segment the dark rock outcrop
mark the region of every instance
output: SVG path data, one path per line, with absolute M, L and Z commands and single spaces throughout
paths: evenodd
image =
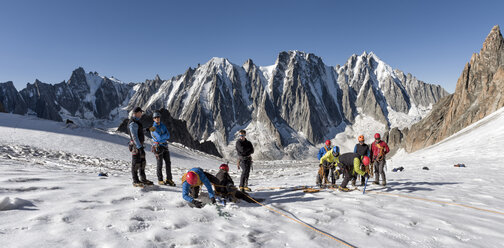
M 26 114 L 28 110 L 26 104 L 24 100 L 15 87 L 12 81 L 9 81 L 4 83 L 0 83 L 0 102 L 3 106 L 4 112 L 18 114 Z

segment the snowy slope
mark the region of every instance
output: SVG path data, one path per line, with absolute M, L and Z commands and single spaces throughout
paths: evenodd
M 140 190 L 130 186 L 129 167 L 117 167 L 112 161 L 121 161 L 123 155 L 110 155 L 110 161 L 93 161 L 93 156 L 101 155 L 99 149 L 116 138 L 121 142 L 121 137 L 91 130 L 73 130 L 34 120 L 39 129 L 28 131 L 28 120 L 23 119 L 11 124 L 10 115 L 0 114 L 0 136 L 10 135 L 8 143 L 2 137 L 0 148 L 0 244 L 5 247 L 261 247 L 501 247 L 504 242 L 504 195 L 499 184 L 503 175 L 501 162 L 504 158 L 504 154 L 498 152 L 498 148 L 504 146 L 504 108 L 433 147 L 410 154 L 400 153 L 388 161 L 388 188 L 369 186 L 365 196 L 360 190 L 346 193 L 330 190 L 309 194 L 293 189 L 300 185 L 313 185 L 317 166 L 314 162 L 295 162 L 289 161 L 256 163 L 250 177 L 253 196 L 266 198 L 265 205 L 289 217 L 322 231 L 324 235 L 256 204 L 230 203 L 220 209 L 210 205 L 200 209 L 189 208 L 181 198 L 181 187 L 154 187 L 150 190 Z M 208 168 L 217 168 L 220 162 L 183 149 L 172 148 L 173 172 L 178 185 L 185 166 L 204 165 Z M 97 177 L 97 165 L 102 165 L 111 175 L 107 180 Z M 65 139 L 74 140 L 76 148 L 57 145 Z M 231 164 L 231 174 L 236 183 L 239 175 L 235 165 Z M 90 137 L 108 137 L 91 141 L 75 133 L 83 133 Z M 403 166 L 405 171 L 393 173 L 391 168 Z M 23 137 L 29 131 L 34 144 L 27 144 L 30 140 Z M 454 168 L 453 163 L 465 163 L 466 168 Z M 43 145 L 43 140 L 50 138 L 55 141 Z M 149 165 L 149 179 L 153 176 L 152 165 Z M 421 170 L 426 165 L 431 170 Z

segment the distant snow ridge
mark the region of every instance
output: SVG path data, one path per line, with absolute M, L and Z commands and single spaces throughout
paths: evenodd
M 137 105 L 149 110 L 165 108 L 176 118 L 187 121 L 188 128 L 196 139 L 214 141 L 219 147 L 221 154 L 232 157 L 235 135 L 240 128 L 248 129 L 250 138 L 256 145 L 255 159 L 280 159 L 286 156 L 293 158 L 301 158 L 309 152 L 311 145 L 320 143 L 326 139 L 331 139 L 359 120 L 358 116 L 366 116 L 382 124 L 381 128 L 367 132 L 382 132 L 394 127 L 405 128 L 418 121 L 427 114 L 434 103 L 448 93 L 438 85 L 427 84 L 408 74 L 393 69 L 372 53 L 351 56 L 344 66 L 331 67 L 324 64 L 321 58 L 309 53 L 297 51 L 280 52 L 274 65 L 268 66 L 256 66 L 250 58 L 241 67 L 223 58 L 212 58 L 209 62 L 194 69 L 190 68 L 183 74 L 166 81 L 157 79 L 141 84 L 129 103 L 128 110 Z

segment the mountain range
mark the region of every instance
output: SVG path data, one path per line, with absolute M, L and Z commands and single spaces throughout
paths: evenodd
M 370 135 L 375 132 L 385 133 L 392 128 L 404 129 L 421 120 L 440 99 L 448 94 L 441 86 L 425 83 L 388 65 L 372 52 L 351 56 L 343 66 L 328 66 L 316 55 L 299 51 L 280 52 L 275 63 L 269 66 L 259 66 L 249 59 L 242 65 L 237 65 L 224 58 L 213 58 L 206 63 L 168 80 L 162 80 L 159 76 L 143 83 L 124 83 L 114 78 L 103 77 L 94 72 L 85 72 L 82 67 L 73 71 L 69 80 L 54 85 L 36 81 L 18 93 L 12 82 L 0 83 L 0 100 L 6 112 L 21 114 L 32 114 L 42 118 L 58 121 L 70 119 L 79 123 L 93 124 L 104 120 L 118 124 L 127 116 L 127 111 L 139 106 L 149 112 L 165 108 L 176 119 L 185 121 L 190 137 L 198 142 L 212 141 L 224 157 L 234 156 L 234 140 L 239 129 L 246 129 L 257 148 L 254 157 L 260 159 L 305 158 L 309 152 L 309 148 L 346 131 L 350 127 L 355 127 L 370 122 L 377 125 L 373 128 L 356 128 L 356 132 L 361 132 Z

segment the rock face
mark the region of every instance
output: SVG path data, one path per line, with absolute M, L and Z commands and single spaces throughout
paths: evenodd
M 133 84 L 125 84 L 113 78 L 101 77 L 96 73 L 86 73 L 82 67 L 74 70 L 68 82 L 63 82 L 53 85 L 41 82 L 37 80 L 32 84 L 27 84 L 26 88 L 20 91 L 21 100 L 15 100 L 20 103 L 18 114 L 25 114 L 27 110 L 22 111 L 23 107 L 21 103 L 26 103 L 24 109 L 28 109 L 35 113 L 38 117 L 57 121 L 61 121 L 65 118 L 78 118 L 90 120 L 99 119 L 112 119 L 119 113 L 119 107 L 131 97 L 132 93 Z M 15 95 L 13 92 L 9 95 Z
M 456 89 L 454 93 L 438 102 L 434 107 L 430 115 L 421 121 L 411 127 L 410 131 L 406 138 L 405 146 L 407 151 L 414 151 L 436 143 L 459 131 L 465 127 L 479 120 L 498 109 L 504 106 L 504 40 L 500 31 L 499 26 L 495 26 L 487 37 L 479 54 L 473 54 L 469 63 L 467 63 L 457 83 Z
M 296 51 L 280 52 L 274 65 L 264 67 L 256 66 L 251 59 L 241 66 L 233 64 L 226 59 L 214 58 L 207 63 L 195 69 L 190 68 L 183 74 L 166 81 L 154 80 L 146 82 L 140 86 L 129 103 L 128 109 L 138 106 L 148 110 L 165 108 L 176 118 L 187 121 L 187 126 L 191 134 L 198 140 L 211 140 L 217 143 L 221 153 L 232 155 L 235 136 L 239 129 L 246 128 L 258 152 L 254 155 L 256 159 L 280 159 L 286 155 L 294 158 L 306 145 L 317 144 L 344 130 L 345 126 L 354 124 L 358 114 L 372 117 L 390 128 L 396 127 L 404 128 L 421 119 L 430 109 L 433 104 L 447 94 L 440 86 L 423 83 L 412 76 L 393 69 L 372 53 L 352 56 L 344 66 L 331 67 L 324 64 L 322 59 L 312 54 Z
M 0 102 L 3 106 L 4 112 L 18 114 L 26 114 L 28 110 L 26 104 L 24 100 L 15 87 L 11 81 L 9 81 L 4 83 L 0 83 Z
M 159 111 L 161 114 L 161 122 L 166 125 L 171 137 L 170 137 L 169 141 L 179 143 L 191 148 L 202 151 L 206 153 L 220 157 L 222 157 L 218 151 L 214 143 L 207 141 L 201 143 L 193 139 L 187 128 L 185 121 L 174 119 L 166 109 L 160 109 Z M 140 121 L 144 128 L 148 128 L 152 126 L 153 122 L 152 115 L 146 114 L 142 116 Z M 117 131 L 128 133 L 127 127 L 128 119 L 124 119 Z M 150 132 L 144 132 L 149 138 L 150 136 Z

